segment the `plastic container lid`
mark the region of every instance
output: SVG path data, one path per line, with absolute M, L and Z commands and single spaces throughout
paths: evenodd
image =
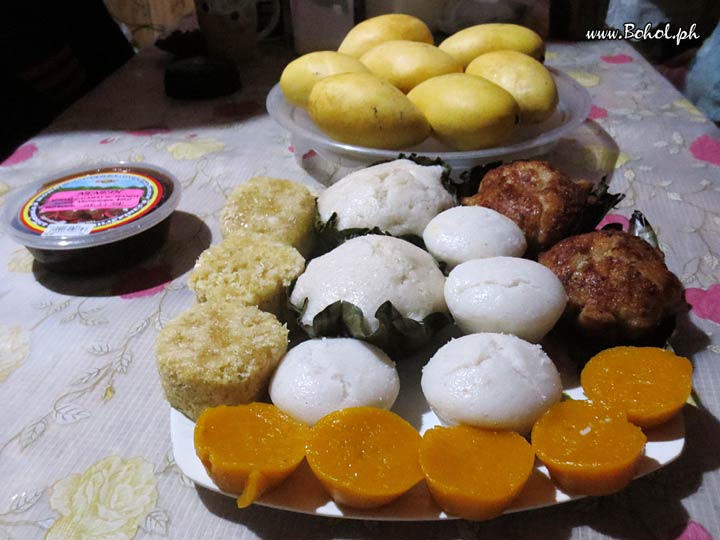
M 78 250 L 111 244 L 145 232 L 169 217 L 178 205 L 182 188 L 178 180 L 168 171 L 150 164 L 120 162 L 73 169 L 46 177 L 16 191 L 4 207 L 1 222 L 10 236 L 32 250 L 58 251 Z

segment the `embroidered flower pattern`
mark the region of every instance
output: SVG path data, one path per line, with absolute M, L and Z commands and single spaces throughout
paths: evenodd
M 26 161 L 33 157 L 38 150 L 37 146 L 32 143 L 28 143 L 19 147 L 4 161 L 0 165 L 0 166 L 7 167 L 15 165 Z
M 50 506 L 61 514 L 46 534 L 45 540 L 129 540 L 134 537 L 141 522 L 155 507 L 157 496 L 156 480 L 153 473 L 153 466 L 139 457 L 124 460 L 117 456 L 108 456 L 88 468 L 84 473 L 71 475 L 57 482 L 51 489 Z
M 690 521 L 677 539 L 678 540 L 713 540 L 713 538 L 707 530 L 703 526 L 696 522 Z
M 589 115 L 588 114 L 588 119 L 595 120 L 607 118 L 608 112 L 606 109 L 592 105 Z
M 587 87 L 592 87 L 597 86 L 600 82 L 600 78 L 598 75 L 586 72 L 572 71 L 567 71 L 567 74 L 577 81 L 580 85 Z
M 706 290 L 698 288 L 687 288 L 685 292 L 687 301 L 692 307 L 692 312 L 701 318 L 708 319 L 720 325 L 720 284 L 714 284 Z
M 613 64 L 624 64 L 628 63 L 633 62 L 633 57 L 625 54 L 618 54 L 616 55 L 610 55 L 601 57 L 602 61 L 606 63 Z
M 693 141 L 690 145 L 689 150 L 696 159 L 720 166 L 720 140 L 713 138 L 708 135 L 702 135 Z
M 11 326 L 0 324 L 0 383 L 6 381 L 9 377 L 25 360 L 28 355 L 30 348 L 30 333 L 25 329 L 19 326 Z
M 19 248 L 11 253 L 7 262 L 7 270 L 14 273 L 28 273 L 32 272 L 34 258 L 31 253 L 25 248 Z
M 225 144 L 221 141 L 214 139 L 207 138 L 203 139 L 196 139 L 186 142 L 180 142 L 169 145 L 168 150 L 175 159 L 182 160 L 191 160 L 198 159 L 208 154 L 219 152 L 225 149 Z

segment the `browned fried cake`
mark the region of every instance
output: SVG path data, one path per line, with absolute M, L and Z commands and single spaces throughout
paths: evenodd
M 539 257 L 539 262 L 552 270 L 562 282 L 569 297 L 564 319 L 572 328 L 593 342 L 607 346 L 623 344 L 655 343 L 667 329 L 668 324 L 683 306 L 683 289 L 681 283 L 665 264 L 663 254 L 641 238 L 623 232 L 603 230 L 571 237 L 560 242 Z
M 565 174 L 543 161 L 519 161 L 493 169 L 487 173 L 480 184 L 477 194 L 462 199 L 462 204 L 488 207 L 512 219 L 525 234 L 528 246 L 528 255 L 534 255 L 550 247 L 562 239 L 576 232 L 587 204 L 592 185 L 589 181 L 572 181 Z

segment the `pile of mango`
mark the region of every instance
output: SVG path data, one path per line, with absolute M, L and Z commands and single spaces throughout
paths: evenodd
M 450 149 L 464 151 L 500 146 L 510 140 L 519 126 L 542 122 L 552 116 L 559 102 L 554 78 L 542 63 L 545 47 L 542 38 L 532 30 L 518 25 L 494 23 L 476 25 L 457 32 L 435 46 L 432 33 L 420 19 L 404 14 L 388 14 L 365 20 L 349 31 L 337 51 L 321 51 L 305 54 L 287 65 L 281 76 L 280 85 L 284 95 L 289 102 L 306 110 L 318 128 L 331 138 L 344 143 L 374 148 L 403 149 L 417 145 L 432 135 Z

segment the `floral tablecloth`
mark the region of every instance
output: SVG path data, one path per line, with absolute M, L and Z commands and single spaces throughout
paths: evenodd
M 192 304 L 193 296 L 186 286 L 187 273 L 199 253 L 219 238 L 218 215 L 228 193 L 247 178 L 260 174 L 295 179 L 322 190 L 322 186 L 298 166 L 286 133 L 265 114 L 264 99 L 291 53 L 269 43 L 263 58 L 242 72 L 243 90 L 227 98 L 202 102 L 177 102 L 164 97 L 162 75 L 168 57 L 156 50 L 145 51 L 0 165 L 0 206 L 10 191 L 46 174 L 77 166 L 112 161 L 148 162 L 171 170 L 183 183 L 184 196 L 173 220 L 169 241 L 160 253 L 136 267 L 89 278 L 54 275 L 33 264 L 30 254 L 4 234 L 0 241 L 0 539 L 59 539 L 352 538 L 545 538 L 720 539 L 720 297 L 720 132 L 629 46 L 621 41 L 549 45 L 548 63 L 563 70 L 587 87 L 594 101 L 589 120 L 549 156 L 573 173 L 597 178 L 610 173 L 612 190 L 628 194 L 609 220 L 625 224 L 632 209 L 640 207 L 656 228 L 670 267 L 684 282 L 692 311 L 682 323 L 674 347 L 693 358 L 698 407 L 686 407 L 686 449 L 678 461 L 630 485 L 620 493 L 507 516 L 485 523 L 458 521 L 412 523 L 365 522 L 316 517 L 258 507 L 238 511 L 233 500 L 195 487 L 173 462 L 169 430 L 169 406 L 163 398 L 155 368 L 154 342 L 160 327 Z

